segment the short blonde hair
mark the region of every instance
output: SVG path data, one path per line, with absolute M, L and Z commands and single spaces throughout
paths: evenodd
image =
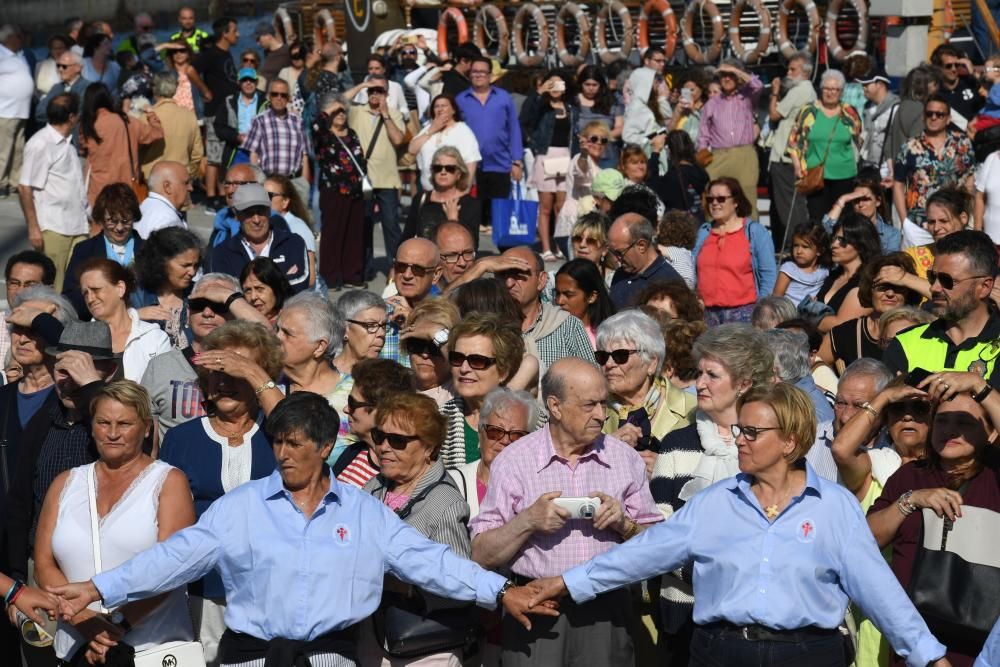
M 456 305 L 450 300 L 444 297 L 430 297 L 422 300 L 413 308 L 406 320 L 405 326 L 410 326 L 421 320 L 430 321 L 450 330 L 461 321 L 461 315 Z
M 134 411 L 142 423 L 148 426 L 152 423 L 151 404 L 150 395 L 145 387 L 131 380 L 120 380 L 103 384 L 95 393 L 90 404 L 90 413 L 94 413 L 99 403 L 105 400 L 113 400 Z
M 815 441 L 816 435 L 816 413 L 814 404 L 805 392 L 790 384 L 783 382 L 779 382 L 770 385 L 754 386 L 737 400 L 737 410 L 741 410 L 744 405 L 757 402 L 763 403 L 769 406 L 775 415 L 779 432 L 784 439 L 794 439 L 796 448 L 784 458 L 790 464 L 795 464 L 803 460 Z
M 449 350 L 454 350 L 456 343 L 460 338 L 474 336 L 483 336 L 491 340 L 498 371 L 501 377 L 500 384 L 505 385 L 514 375 L 520 367 L 525 351 L 525 346 L 521 333 L 519 323 L 512 323 L 493 313 L 471 313 L 450 331 L 448 343 Z
M 464 192 L 469 189 L 471 176 L 464 159 L 458 149 L 453 146 L 445 146 L 438 148 L 434 153 L 431 160 L 431 165 L 428 165 L 428 169 L 434 164 L 439 157 L 449 157 L 456 161 L 459 174 L 458 180 L 456 184 L 457 189 Z
M 580 134 L 582 136 L 589 137 L 591 134 L 596 133 L 606 138 L 610 138 L 610 131 L 607 125 L 604 121 L 595 120 L 588 123 L 581 129 Z
M 258 323 L 234 320 L 223 324 L 208 334 L 202 341 L 203 351 L 226 349 L 236 347 L 245 347 L 256 355 L 255 362 L 260 365 L 270 378 L 277 379 L 282 372 L 284 353 L 279 340 L 272 330 Z
M 377 403 L 375 419 L 376 424 L 380 429 L 390 417 L 412 426 L 413 431 L 423 443 L 431 445 L 431 460 L 437 459 L 447 431 L 447 423 L 434 400 L 424 394 L 404 392 L 393 392 Z

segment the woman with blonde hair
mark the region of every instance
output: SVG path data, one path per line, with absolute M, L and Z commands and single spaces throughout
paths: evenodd
M 458 308 L 451 300 L 443 297 L 429 297 L 419 302 L 410 313 L 401 331 L 400 340 L 401 349 L 409 356 L 410 368 L 414 371 L 419 392 L 432 398 L 441 406 L 455 397 L 451 380 L 451 368 L 448 362 L 447 334 L 462 320 Z
M 562 206 L 558 209 L 554 230 L 554 240 L 561 251 L 569 258 L 568 239 L 572 229 L 580 214 L 594 210 L 594 201 L 591 195 L 591 185 L 594 177 L 600 169 L 599 165 L 605 154 L 611 138 L 611 132 L 603 121 L 595 120 L 582 127 L 578 139 L 581 150 L 571 158 L 565 184 L 566 194 Z
M 417 237 L 434 239 L 434 232 L 439 225 L 445 222 L 454 222 L 460 224 L 468 230 L 474 241 L 478 245 L 481 211 L 480 202 L 469 194 L 472 178 L 469 168 L 458 149 L 452 146 L 442 146 L 433 153 L 429 167 L 431 175 L 432 189 L 423 194 L 413 208 L 403 233 L 403 239 Z

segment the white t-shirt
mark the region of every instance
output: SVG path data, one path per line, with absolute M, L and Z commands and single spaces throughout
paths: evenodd
M 4 46 L 0 44 L 0 89 L 4 93 L 0 97 L 0 118 L 27 119 L 30 114 L 30 106 L 35 86 L 30 67 L 22 54 L 13 52 Z
M 983 231 L 993 239 L 994 244 L 1000 245 L 1000 156 L 1000 152 L 992 152 L 986 159 L 979 169 L 975 179 L 975 187 L 977 192 L 983 192 L 986 196 L 986 205 L 984 213 Z
M 425 191 L 433 190 L 432 177 L 430 167 L 434 153 L 443 146 L 452 146 L 457 149 L 466 163 L 479 162 L 482 157 L 480 153 L 478 141 L 469 127 L 463 122 L 457 122 L 454 126 L 436 134 L 423 144 L 417 156 L 417 166 L 421 176 L 422 185 Z M 418 136 L 426 135 L 429 131 L 429 126 L 423 129 Z
M 166 227 L 177 226 L 187 229 L 187 222 L 180 217 L 178 212 L 166 198 L 156 192 L 151 192 L 140 206 L 141 217 L 134 227 L 142 239 L 148 239 L 152 232 Z

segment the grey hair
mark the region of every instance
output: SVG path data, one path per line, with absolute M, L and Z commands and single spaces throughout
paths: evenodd
M 2 26 L 0 26 L 0 43 L 5 42 L 11 37 L 16 35 L 20 32 L 17 26 L 10 24 L 5 24 Z
M 774 357 L 774 366 L 776 375 L 784 382 L 794 384 L 811 373 L 809 342 L 806 334 L 802 332 L 782 329 L 772 329 L 764 333 Z
M 812 57 L 810 53 L 806 51 L 798 51 L 789 58 L 789 64 L 793 61 L 800 61 L 802 64 L 802 70 L 806 78 L 811 78 L 814 68 Z
M 514 390 L 507 387 L 498 386 L 486 395 L 479 410 L 479 421 L 480 427 L 488 422 L 489 418 L 498 410 L 511 406 L 520 406 L 526 410 L 526 419 L 525 430 L 531 431 L 535 430 L 538 424 L 541 411 L 538 403 L 528 392 L 521 390 Z
M 70 58 L 75 64 L 79 65 L 83 65 L 84 61 L 83 56 L 79 53 L 75 51 L 71 50 L 67 50 L 62 54 Z
M 596 332 L 596 344 L 598 348 L 605 349 L 615 340 L 622 340 L 630 342 L 638 350 L 640 358 L 646 363 L 655 359 L 657 363 L 656 373 L 660 374 L 665 355 L 665 343 L 662 332 L 659 326 L 651 317 L 636 309 L 630 309 L 616 314 L 605 320 L 600 324 Z
M 328 344 L 324 356 L 331 358 L 339 354 L 342 348 L 345 331 L 344 321 L 336 310 L 320 294 L 309 292 L 304 292 L 291 297 L 286 301 L 278 318 L 279 323 L 292 310 L 299 310 L 306 316 L 307 326 L 307 334 L 311 342 L 326 340 Z
M 846 84 L 846 79 L 844 75 L 840 70 L 832 69 L 828 69 L 823 74 L 820 81 L 820 85 L 822 88 L 823 83 L 828 80 L 835 80 L 841 88 L 844 88 Z
M 914 306 L 900 306 L 883 313 L 879 318 L 878 328 L 880 332 L 886 330 L 890 324 L 900 321 L 905 321 L 910 322 L 912 326 L 929 323 L 936 318 L 930 313 Z
M 172 71 L 164 71 L 155 73 L 152 78 L 152 90 L 154 97 L 165 98 L 171 98 L 175 95 L 178 85 L 178 78 L 176 73 Z
M 335 92 L 326 92 L 319 100 L 319 104 L 318 108 L 321 110 L 325 110 L 333 103 L 338 102 L 345 105 L 345 107 L 349 106 L 349 103 L 341 93 Z
M 872 358 L 863 357 L 857 359 L 848 366 L 841 376 L 839 383 L 841 386 L 847 380 L 855 376 L 870 376 L 875 382 L 875 392 L 878 393 L 884 390 L 894 378 L 892 371 L 882 362 Z
M 260 185 L 264 185 L 266 179 L 266 175 L 262 168 L 258 165 L 250 163 L 243 163 L 248 167 L 249 167 L 254 175 L 255 182 Z
M 275 77 L 267 83 L 267 92 L 270 93 L 273 87 L 276 83 L 280 83 L 290 90 L 292 89 L 288 81 L 279 77 Z
M 696 362 L 708 357 L 723 365 L 735 381 L 751 380 L 754 386 L 766 385 L 773 379 L 774 365 L 774 357 L 762 332 L 746 324 L 728 323 L 709 329 L 696 340 L 693 346 L 693 352 Z
M 386 308 L 385 301 L 378 295 L 372 292 L 364 290 L 353 290 L 345 292 L 337 301 L 335 305 L 340 315 L 341 319 L 345 321 L 354 318 L 361 311 L 375 307 Z
M 630 241 L 635 242 L 644 240 L 651 244 L 656 233 L 656 230 L 652 222 L 643 217 L 639 220 L 627 226 L 629 233 Z
M 769 295 L 758 300 L 751 314 L 751 323 L 754 327 L 764 331 L 772 329 L 781 323 L 798 317 L 797 307 L 787 297 Z
M 192 295 L 200 286 L 212 283 L 223 283 L 232 288 L 233 292 L 242 292 L 242 288 L 237 278 L 229 274 L 218 272 L 204 274 L 197 282 L 192 290 Z
M 52 315 L 62 324 L 79 321 L 76 311 L 67 298 L 55 291 L 52 287 L 44 285 L 34 285 L 19 292 L 14 298 L 12 307 L 18 307 L 29 301 L 42 301 L 56 305 L 56 312 Z
M 742 60 L 738 58 L 727 58 L 722 61 L 721 65 L 727 65 L 736 69 L 742 72 L 747 72 L 746 64 Z

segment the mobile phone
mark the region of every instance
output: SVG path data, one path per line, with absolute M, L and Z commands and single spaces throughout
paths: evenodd
M 561 80 L 556 80 L 552 82 L 552 92 L 565 92 L 566 88 L 565 82 Z
M 686 88 L 681 88 L 680 94 L 682 101 L 688 104 L 692 103 L 692 93 L 690 89 Z
M 931 372 L 922 368 L 915 368 L 907 374 L 906 384 L 917 389 L 920 384 L 930 376 Z

